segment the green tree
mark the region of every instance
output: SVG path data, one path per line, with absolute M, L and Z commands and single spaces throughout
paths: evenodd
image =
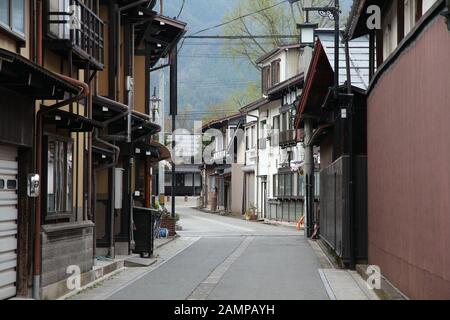
M 223 26 L 223 34 L 227 36 L 244 36 L 249 38 L 236 39 L 225 41 L 222 49 L 225 54 L 229 54 L 236 58 L 246 58 L 255 68 L 259 69 L 255 62 L 257 58 L 269 52 L 273 49 L 281 45 L 298 41 L 297 39 L 275 37 L 262 39 L 253 37 L 257 35 L 272 36 L 286 35 L 293 36 L 298 35 L 297 24 L 305 22 L 306 15 L 302 8 L 305 6 L 326 6 L 330 4 L 330 0 L 301 0 L 293 4 L 285 3 L 279 4 L 281 0 L 241 0 L 235 7 L 230 9 L 224 16 L 224 22 L 235 20 Z M 329 27 L 333 25 L 333 22 L 327 18 L 311 13 L 309 21 L 311 22 L 318 23 L 319 27 Z M 255 12 L 255 13 L 242 18 L 239 17 Z

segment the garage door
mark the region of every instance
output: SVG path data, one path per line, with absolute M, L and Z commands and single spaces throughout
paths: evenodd
M 0 299 L 4 299 L 12 297 L 16 295 L 16 273 L 17 255 L 16 251 L 17 247 L 17 223 L 18 213 L 17 206 L 18 202 L 17 191 L 17 176 L 18 172 L 17 153 L 17 149 L 9 146 L 0 145 Z

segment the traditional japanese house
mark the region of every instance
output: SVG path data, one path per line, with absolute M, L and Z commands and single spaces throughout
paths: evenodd
M 47 234 L 44 228 L 42 248 L 39 241 L 41 232 L 33 241 L 35 231 L 33 222 L 38 203 L 34 199 L 39 193 L 38 180 L 33 179 L 33 185 L 28 185 L 29 175 L 37 172 L 36 167 L 39 160 L 35 155 L 42 155 L 45 166 L 40 167 L 43 183 L 40 187 L 41 191 L 43 215 L 36 218 L 38 228 L 43 224 L 49 227 L 56 224 L 57 217 L 65 221 L 66 228 L 86 227 L 87 231 L 91 227 L 82 221 L 82 201 L 78 202 L 80 210 L 79 223 L 76 222 L 75 208 L 77 204 L 73 191 L 78 189 L 73 178 L 73 170 L 79 166 L 80 162 L 74 158 L 72 132 L 90 132 L 93 128 L 93 123 L 84 117 L 67 111 L 57 111 L 53 100 L 60 100 L 59 106 L 68 105 L 70 101 L 69 95 L 79 98 L 83 90 L 78 82 L 70 81 L 43 67 L 37 62 L 43 62 L 37 56 L 34 45 L 35 41 L 30 35 L 33 29 L 28 22 L 32 13 L 29 1 L 17 1 L 13 7 L 9 0 L 0 6 L 0 90 L 1 94 L 0 107 L 2 114 L 0 118 L 0 300 L 15 296 L 30 297 L 33 284 L 33 275 L 39 275 L 42 261 L 39 255 L 41 248 L 45 256 L 48 248 Z M 48 172 L 50 177 L 54 177 L 54 161 L 57 156 L 61 177 L 57 185 L 44 174 Z M 36 110 L 46 110 L 38 112 L 44 119 L 46 132 L 38 131 L 35 125 Z M 58 149 L 58 156 L 54 152 L 56 147 L 54 131 L 64 135 L 65 147 Z M 53 277 L 43 276 L 43 284 L 49 284 L 58 280 L 57 272 Z M 62 192 L 56 198 L 56 192 L 49 192 L 48 198 L 44 198 L 48 184 L 52 184 L 49 190 Z M 38 152 L 39 147 L 52 153 L 47 163 L 47 152 Z M 60 123 L 65 123 L 64 133 L 56 129 Z M 42 273 L 49 272 L 50 268 L 44 263 Z M 42 145 L 35 147 L 36 140 L 46 141 Z M 79 263 L 83 260 L 74 258 L 73 263 Z M 66 217 L 58 216 L 64 211 Z M 72 259 L 69 252 L 65 258 Z M 88 263 L 93 262 L 89 254 Z M 74 241 L 67 245 L 77 245 Z M 39 286 L 34 289 L 39 292 Z M 33 242 L 37 247 L 33 248 Z
M 304 55 L 299 44 L 288 44 L 276 48 L 258 59 L 256 63 L 261 67 L 262 91 L 262 98 L 253 102 L 241 109 L 242 113 L 246 115 L 246 164 L 243 168 L 246 177 L 245 184 L 245 191 L 244 211 L 255 209 L 260 219 L 274 220 L 282 222 L 297 222 L 304 212 L 304 184 L 302 176 L 292 170 L 293 163 L 303 161 L 303 147 L 296 137 L 296 131 L 293 125 L 296 111 L 295 104 L 301 94 L 304 82 L 304 67 L 302 60 Z
M 320 208 L 310 218 L 320 229 L 320 237 L 336 254 L 344 265 L 349 265 L 352 259 L 363 262 L 367 261 L 367 210 L 366 206 L 367 182 L 366 168 L 367 164 L 366 137 L 366 113 L 365 90 L 368 85 L 369 50 L 367 36 L 348 43 L 349 59 L 347 63 L 345 45 L 341 38 L 339 51 L 340 55 L 339 88 L 340 98 L 337 105 L 333 95 L 334 83 L 334 31 L 321 29 L 316 31 L 317 38 L 311 63 L 302 96 L 298 103 L 298 110 L 296 121 L 296 128 L 304 128 L 307 121 L 311 124 L 312 131 L 304 137 L 305 148 L 318 148 L 320 152 L 320 180 L 316 181 L 320 188 Z M 351 115 L 353 123 L 353 131 L 350 135 L 348 120 Z M 350 193 L 350 178 L 353 182 L 352 197 Z M 350 100 L 353 104 L 352 113 L 348 107 Z M 352 158 L 352 167 L 350 167 L 350 154 Z
M 94 170 L 95 197 L 94 201 L 96 230 L 96 256 L 107 256 L 112 257 L 116 254 L 128 254 L 134 251 L 134 236 L 133 207 L 152 208 L 153 182 L 153 167 L 158 161 L 170 159 L 170 151 L 160 142 L 154 141 L 153 136 L 161 130 L 160 126 L 152 122 L 150 102 L 150 71 L 160 59 L 166 57 L 174 51 L 178 42 L 185 31 L 186 24 L 164 16 L 154 11 L 155 1 L 100 1 L 100 17 L 110 22 L 105 37 L 105 71 L 99 75 L 98 90 L 93 100 L 93 118 L 104 125 L 102 129 L 97 131 L 94 137 Z

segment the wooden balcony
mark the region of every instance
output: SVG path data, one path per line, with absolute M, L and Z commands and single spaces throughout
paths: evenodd
M 296 131 L 294 130 L 288 130 L 280 132 L 280 134 L 279 143 L 280 147 L 285 147 L 294 146 L 297 144 L 296 137 Z
M 46 42 L 49 48 L 60 53 L 65 55 L 71 51 L 74 53 L 73 62 L 81 68 L 85 69 L 89 68 L 99 70 L 103 70 L 104 56 L 104 22 L 88 7 L 81 0 L 47 0 L 45 9 L 46 15 Z

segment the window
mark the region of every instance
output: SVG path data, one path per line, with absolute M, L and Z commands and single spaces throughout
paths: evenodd
M 257 144 L 256 137 L 256 128 L 257 127 L 253 126 L 251 128 L 251 148 L 254 149 L 256 148 L 256 142 Z
M 196 187 L 200 187 L 201 185 L 201 175 L 199 174 L 194 174 L 194 184 Z
M 271 81 L 270 76 L 270 66 L 265 66 L 267 67 L 263 67 L 262 72 L 262 89 L 263 93 L 267 92 L 267 91 L 271 85 L 270 84 Z
M 62 140 L 59 138 L 49 137 L 48 143 L 47 166 L 47 211 L 49 215 L 65 214 L 72 213 L 73 205 L 73 188 L 72 184 L 73 178 L 73 144 L 72 140 Z
M 9 18 L 9 1 L 11 0 L 0 0 L 0 22 L 8 26 L 10 25 Z
M 278 175 L 273 175 L 273 197 L 278 197 Z
M 24 37 L 25 29 L 25 0 L 0 0 L 0 23 L 3 27 L 20 35 Z
M 70 39 L 70 32 L 69 23 L 49 23 L 49 31 L 51 35 L 56 37 L 60 39 Z M 69 11 L 70 5 L 68 0 L 49 0 L 49 12 L 52 13 L 54 12 L 59 13 L 64 13 Z M 65 15 L 54 15 L 49 15 L 49 19 L 57 21 L 68 21 L 69 17 Z
M 279 83 L 280 81 L 280 60 L 279 60 L 272 62 L 271 67 L 272 72 L 271 77 L 271 86 L 273 86 Z
M 286 174 L 285 177 L 285 196 L 289 197 L 292 196 L 292 174 Z
M 24 34 L 25 30 L 25 2 L 23 1 L 14 0 L 13 2 L 12 0 L 12 27 L 14 31 L 16 31 L 21 34 Z
M 279 192 L 278 196 L 283 197 L 285 196 L 285 175 L 280 175 L 278 176 L 279 184 Z
M 249 133 L 250 131 L 248 127 L 246 130 L 246 150 L 250 150 L 250 138 Z
M 191 174 L 187 174 L 186 173 L 185 178 L 184 186 L 188 187 L 193 186 L 193 175 Z
M 304 176 L 303 176 L 299 174 L 298 176 L 297 185 L 297 195 L 301 197 L 304 197 L 305 193 L 305 187 Z
M 279 142 L 280 121 L 280 116 L 278 115 L 273 118 L 273 131 L 272 135 L 271 144 L 273 146 L 278 146 Z
M 2 179 L 0 179 L 0 189 L 4 189 L 5 187 L 5 181 Z
M 178 187 L 184 187 L 185 185 L 185 175 L 183 174 L 176 174 L 175 179 L 176 179 L 175 182 L 175 186 Z
M 275 116 L 273 119 L 273 129 L 275 130 L 279 130 L 280 128 L 280 116 L 278 115 L 279 116 Z

